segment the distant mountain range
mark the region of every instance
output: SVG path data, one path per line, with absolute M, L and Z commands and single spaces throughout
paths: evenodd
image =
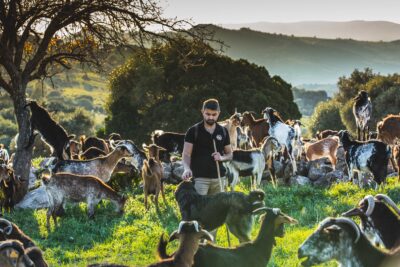
M 292 35 L 300 37 L 312 37 L 334 39 L 338 38 L 359 40 L 366 41 L 389 41 L 400 40 L 400 24 L 386 21 L 356 21 L 340 22 L 318 21 L 303 21 L 305 22 L 283 23 L 260 22 L 241 24 L 225 24 L 219 25 L 225 28 L 232 29 L 248 28 L 254 30 L 268 33 L 272 33 L 288 35 Z
M 355 68 L 362 69 L 369 67 L 378 72 L 384 74 L 400 72 L 400 41 L 384 42 L 373 42 L 337 39 L 322 39 L 306 37 L 297 37 L 278 34 L 271 34 L 247 29 L 235 30 L 226 29 L 213 25 L 205 25 L 210 29 L 215 32 L 215 38 L 223 41 L 227 46 L 224 50 L 225 54 L 235 59 L 243 58 L 259 65 L 265 66 L 268 71 L 273 75 L 278 75 L 294 85 L 305 84 L 336 84 L 339 77 L 344 75 L 348 76 Z

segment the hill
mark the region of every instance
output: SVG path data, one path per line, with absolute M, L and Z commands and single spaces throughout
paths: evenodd
M 259 32 L 244 28 L 237 30 L 231 30 L 211 25 L 206 26 L 215 32 L 215 38 L 225 42 L 226 46 L 224 53 L 234 59 L 243 58 L 259 65 L 265 66 L 272 75 L 278 74 L 284 79 L 294 85 L 314 83 L 329 84 L 336 83 L 338 78 L 352 72 L 355 68 L 362 69 L 369 67 L 375 71 L 384 74 L 396 72 L 400 70 L 400 41 L 386 42 L 371 42 L 339 39 L 335 40 L 289 36 Z
M 359 40 L 366 41 L 391 41 L 400 39 L 400 24 L 387 21 L 350 21 L 342 22 L 320 21 L 301 21 L 303 22 L 283 23 L 261 22 L 238 24 L 222 24 L 221 26 L 225 28 L 232 29 L 249 28 L 253 30 L 270 33 L 289 35 L 293 35 L 301 37 L 312 37 L 334 39 L 338 38 Z

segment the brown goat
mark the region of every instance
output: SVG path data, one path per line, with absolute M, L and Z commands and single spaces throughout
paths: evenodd
M 9 167 L 3 164 L 4 165 L 0 165 L 0 214 L 4 209 L 9 211 L 13 208 L 16 203 L 17 199 L 17 192 L 21 192 L 22 182 L 14 174 L 13 170 Z
M 393 157 L 395 162 L 397 166 L 397 170 L 399 178 L 398 178 L 400 182 L 400 145 L 398 144 L 394 146 L 393 151 Z
M 321 132 L 319 131 L 317 131 L 316 136 L 317 139 L 320 140 L 321 140 L 330 136 L 338 136 L 338 133 L 340 132 L 333 130 L 325 130 Z
M 149 145 L 143 144 L 143 147 L 149 155 L 149 160 L 144 160 L 142 169 L 142 173 L 144 188 L 144 200 L 145 208 L 148 209 L 148 196 L 154 193 L 155 197 L 155 205 L 158 210 L 158 201 L 159 193 L 161 192 L 163 200 L 165 204 L 167 203 L 165 199 L 163 184 L 161 180 L 163 176 L 163 168 L 161 163 L 159 159 L 159 151 L 164 149 L 154 144 Z
M 269 132 L 269 125 L 265 119 L 258 119 L 256 120 L 253 116 L 251 112 L 247 111 L 242 114 L 242 125 L 244 126 L 248 126 L 250 129 L 251 138 L 254 146 L 259 147 L 262 143 L 265 137 L 269 136 L 268 130 Z
M 239 127 L 241 122 L 241 114 L 236 112 L 230 117 L 230 118 L 224 121 L 219 122 L 220 125 L 226 128 L 229 134 L 230 139 L 230 143 L 232 147 L 232 149 L 236 149 L 238 147 L 237 140 L 238 135 L 237 131 L 237 127 Z
M 56 226 L 57 226 L 56 215 L 57 217 L 57 211 L 61 209 L 67 200 L 78 202 L 87 202 L 88 208 L 88 214 L 89 218 L 93 218 L 96 205 L 103 199 L 108 199 L 115 204 L 117 212 L 122 213 L 126 200 L 125 196 L 121 196 L 109 186 L 99 179 L 93 176 L 80 175 L 76 175 L 69 173 L 57 173 L 49 177 L 44 177 L 43 180 L 47 192 L 49 197 L 50 206 L 47 212 L 47 228 L 50 229 L 50 215 L 52 217 Z
M 102 150 L 96 147 L 92 147 L 90 148 L 89 148 L 85 151 L 80 154 L 79 156 L 81 160 L 87 160 L 96 158 L 102 156 L 106 156 L 107 154 Z
M 400 139 L 400 115 L 389 115 L 386 117 L 381 121 L 377 124 L 378 139 L 389 145 L 394 145 L 396 140 L 396 139 Z
M 337 161 L 336 153 L 339 145 L 339 142 L 338 137 L 328 137 L 326 138 L 318 141 L 314 143 L 306 143 L 305 145 L 305 149 L 306 157 L 308 161 L 316 160 L 322 158 L 327 157 L 330 161 L 333 167 L 333 169 L 335 169 Z
M 199 247 L 199 242 L 202 238 L 212 241 L 213 239 L 209 232 L 205 230 L 201 229 L 197 221 L 181 221 L 177 231 L 175 231 L 171 234 L 168 243 L 179 238 L 180 244 L 177 250 L 171 258 L 165 259 L 160 262 L 152 264 L 147 267 L 189 267 L 193 266 L 194 262 L 194 257 Z M 161 236 L 159 245 L 166 245 L 166 241 L 165 241 L 163 236 Z M 159 256 L 165 256 L 164 254 Z

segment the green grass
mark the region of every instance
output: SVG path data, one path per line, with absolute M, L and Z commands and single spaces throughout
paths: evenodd
M 119 216 L 114 212 L 112 204 L 106 201 L 97 206 L 95 219 L 89 220 L 86 214 L 86 204 L 67 206 L 67 215 L 59 220 L 59 225 L 56 230 L 53 224 L 50 233 L 45 228 L 45 211 L 19 210 L 5 216 L 21 227 L 45 252 L 45 257 L 51 266 L 85 266 L 90 263 L 103 262 L 110 262 L 135 266 L 144 266 L 157 261 L 155 252 L 159 236 L 163 233 L 171 233 L 177 226 L 180 217 L 178 209 L 173 197 L 174 186 L 167 186 L 166 190 L 168 206 L 167 208 L 161 200 L 160 213 L 156 212 L 153 204 L 147 213 L 143 204 L 143 195 L 140 189 L 133 189 L 126 192 L 129 196 L 124 216 Z M 264 186 L 266 194 L 266 205 L 270 207 L 279 207 L 285 213 L 299 220 L 299 225 L 286 227 L 286 233 L 284 238 L 279 238 L 268 266 L 300 266 L 297 257 L 297 250 L 299 246 L 315 228 L 319 222 L 328 216 L 337 216 L 354 205 L 367 194 L 374 194 L 378 193 L 371 190 L 362 190 L 353 185 L 347 183 L 334 185 L 329 189 L 324 189 L 312 187 L 280 187 L 276 189 L 269 185 Z M 391 178 L 385 189 L 380 191 L 388 194 L 396 203 L 400 202 L 400 191 L 396 178 Z M 227 246 L 225 228 L 218 231 L 217 243 L 223 246 Z M 259 225 L 258 221 L 253 230 L 253 237 L 257 234 Z M 322 266 L 338 266 L 333 261 Z M 177 245 L 176 243 L 168 248 L 172 251 Z M 245 191 L 246 185 L 237 189 Z M 237 240 L 233 237 L 233 244 L 238 244 Z

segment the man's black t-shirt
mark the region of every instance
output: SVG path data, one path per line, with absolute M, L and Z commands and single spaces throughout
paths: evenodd
M 230 139 L 228 131 L 222 126 L 217 123 L 213 134 L 212 135 L 205 129 L 203 120 L 187 130 L 185 137 L 185 142 L 192 143 L 193 147 L 191 158 L 191 168 L 194 178 L 198 177 L 201 178 L 218 178 L 216 163 L 211 155 L 214 152 L 213 139 L 215 140 L 217 151 L 223 156 L 225 146 L 230 144 Z M 220 167 L 220 171 L 221 177 L 225 176 L 226 171 L 221 162 L 219 162 Z

